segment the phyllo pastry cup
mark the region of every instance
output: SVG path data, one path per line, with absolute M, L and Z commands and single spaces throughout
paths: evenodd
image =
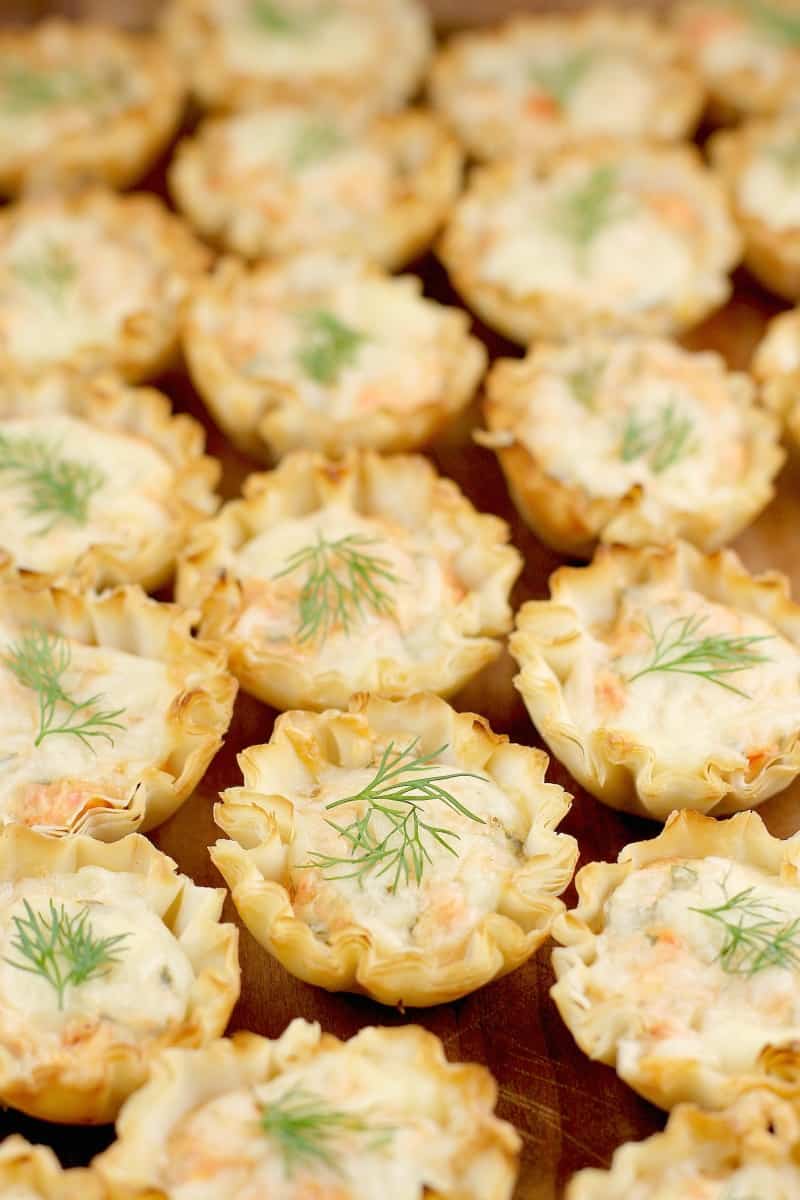
M 515 683 L 543 740 L 586 790 L 610 806 L 662 820 L 676 807 L 720 814 L 756 806 L 789 785 L 800 773 L 800 607 L 791 601 L 786 577 L 774 572 L 752 577 L 731 550 L 707 557 L 684 542 L 667 548 L 601 548 L 590 567 L 557 569 L 550 581 L 550 600 L 525 603 L 517 616 L 517 631 L 511 636 L 511 651 L 521 668 Z
M 225 890 L 198 887 L 145 838 L 134 834 L 110 845 L 85 837 L 54 839 L 17 825 L 0 830 L 0 878 L 3 883 L 0 910 L 0 1100 L 44 1121 L 100 1124 L 113 1120 L 123 1100 L 145 1082 L 153 1059 L 165 1046 L 202 1046 L 222 1034 L 240 990 L 236 927 L 219 923 Z
M 546 939 L 553 917 L 565 907 L 556 897 L 568 886 L 578 856 L 575 840 L 554 830 L 569 809 L 571 799 L 559 786 L 544 782 L 548 756 L 536 749 L 511 744 L 472 713 L 458 713 L 440 698 L 423 694 L 398 703 L 361 695 L 352 701 L 348 712 L 290 712 L 279 718 L 269 744 L 250 748 L 240 756 L 245 786 L 226 790 L 214 818 L 231 840 L 217 842 L 210 852 L 248 929 L 293 975 L 329 990 L 364 992 L 385 1005 L 429 1005 L 449 1002 L 522 965 Z
M 171 364 L 177 351 L 180 308 L 193 282 L 204 272 L 210 253 L 195 240 L 183 222 L 151 194 L 120 195 L 97 188 L 66 195 L 50 194 L 28 199 L 0 210 L 0 371 L 2 375 L 58 367 L 92 370 L 109 369 L 132 382 L 154 377 Z
M 579 13 L 515 16 L 495 28 L 459 33 L 446 42 L 434 61 L 429 87 L 433 103 L 455 129 L 472 156 L 481 160 L 535 155 L 600 136 L 669 142 L 691 136 L 704 105 L 704 89 L 696 72 L 681 56 L 677 40 L 646 13 L 628 11 L 621 20 L 618 12 L 589 8 Z
M 297 1018 L 276 1041 L 243 1032 L 199 1050 L 168 1050 L 154 1063 L 150 1082 L 125 1105 L 117 1124 L 118 1141 L 94 1161 L 97 1171 L 109 1182 L 112 1200 L 142 1200 L 183 1195 L 212 1195 L 219 1200 L 260 1196 L 286 1200 L 328 1195 L 347 1200 L 397 1200 L 423 1195 L 440 1200 L 510 1200 L 516 1179 L 520 1140 L 512 1126 L 494 1115 L 498 1086 L 483 1066 L 448 1062 L 439 1038 L 417 1026 L 390 1028 L 366 1027 L 346 1043 Z
M 356 447 L 392 452 L 414 449 L 426 443 L 470 403 L 488 361 L 483 343 L 470 335 L 468 314 L 425 298 L 417 276 L 394 278 L 357 260 L 321 254 L 298 256 L 274 265 L 261 265 L 250 271 L 233 259 L 224 260 L 215 274 L 197 288 L 188 307 L 183 332 L 184 350 L 193 379 L 215 421 L 242 450 L 269 463 L 300 447 L 337 455 Z
M 756 379 L 761 385 L 764 404 L 768 409 L 777 414 L 784 424 L 795 452 L 800 448 L 800 309 L 796 308 L 779 314 L 769 322 L 765 335 L 755 352 L 751 369 Z
M 98 1175 L 90 1170 L 79 1169 L 63 1170 L 50 1147 L 29 1144 L 25 1138 L 15 1134 L 5 1138 L 0 1145 L 0 1200 L 107 1200 L 107 1192 Z
M 201 634 L 227 646 L 232 670 L 246 690 L 276 708 L 344 708 L 354 691 L 371 691 L 396 699 L 424 690 L 450 696 L 500 654 L 500 637 L 512 624 L 508 596 L 521 567 L 520 555 L 509 543 L 509 528 L 496 516 L 478 513 L 451 480 L 440 477 L 422 456 L 380 456 L 371 451 L 351 452 L 337 461 L 297 450 L 271 472 L 249 477 L 242 498 L 225 505 L 215 519 L 199 525 L 178 563 L 177 590 L 178 603 L 202 609 Z
M 488 434 L 478 434 L 478 440 L 496 450 L 516 506 L 525 520 L 541 539 L 565 554 L 589 557 L 599 540 L 634 545 L 661 543 L 682 536 L 707 551 L 728 543 L 756 517 L 774 495 L 773 480 L 783 462 L 778 421 L 756 404 L 756 389 L 747 374 L 728 371 L 722 358 L 715 353 L 689 353 L 669 340 L 596 336 L 575 339 L 568 344 L 539 343 L 524 360 L 499 360 L 488 378 L 485 411 Z
M 110 842 L 136 830 L 148 830 L 164 821 L 191 795 L 221 744 L 231 719 L 237 684 L 227 670 L 224 648 L 191 637 L 192 613 L 151 599 L 134 587 L 99 594 L 43 584 L 40 579 L 0 575 L 0 756 L 3 768 L 0 778 L 0 824 L 18 822 L 51 834 L 87 834 Z
M 454 286 L 468 305 L 492 328 L 523 345 L 543 337 L 558 340 L 584 332 L 676 334 L 697 324 L 727 300 L 732 289 L 728 275 L 740 258 L 741 246 L 721 185 L 703 165 L 696 149 L 602 140 L 528 161 L 511 159 L 476 169 L 463 196 L 456 203 L 437 249 Z
M 214 490 L 220 474 L 219 463 L 203 454 L 205 435 L 201 425 L 185 414 L 173 415 L 167 398 L 156 390 L 129 387 L 111 375 L 88 378 L 75 372 L 53 371 L 33 376 L 0 376 L 0 556 L 19 569 L 55 576 L 73 576 L 83 585 L 100 588 L 134 582 L 154 591 L 169 582 L 177 555 L 195 522 L 214 514 L 219 502 Z
M 553 936 L 560 945 L 551 956 L 557 981 L 550 993 L 576 1042 L 589 1057 L 615 1067 L 619 1076 L 646 1099 L 667 1110 L 683 1100 L 716 1109 L 733 1102 L 744 1088 L 763 1083 L 797 1089 L 799 1074 L 800 889 L 798 843 L 771 837 L 757 813 L 742 813 L 722 822 L 691 811 L 674 812 L 657 838 L 626 846 L 616 864 L 592 862 L 576 875 L 579 905 L 554 922 Z
M 366 125 L 306 106 L 286 104 L 209 120 L 193 136 L 180 143 L 169 171 L 169 187 L 178 207 L 201 234 L 219 248 L 253 259 L 318 250 L 361 256 L 394 271 L 426 251 L 444 222 L 461 187 L 462 153 L 454 137 L 434 115 L 419 109 L 377 118 Z

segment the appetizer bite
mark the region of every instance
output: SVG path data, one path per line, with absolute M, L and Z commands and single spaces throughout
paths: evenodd
M 11 1135 L 0 1143 L 0 1199 L 5 1200 L 107 1200 L 107 1192 L 99 1176 L 94 1171 L 81 1169 L 63 1170 L 50 1147 L 31 1145 L 20 1135 Z
M 557 981 L 550 993 L 579 1047 L 591 1058 L 612 1065 L 623 1080 L 652 1103 L 667 1109 L 684 1100 L 715 1109 L 731 1103 L 745 1087 L 770 1082 L 798 1086 L 800 1015 L 800 888 L 798 884 L 799 846 L 770 836 L 756 813 L 742 813 L 724 822 L 685 810 L 673 813 L 658 838 L 626 846 L 616 864 L 592 862 L 576 875 L 579 905 L 554 922 L 553 935 L 560 944 L 551 957 Z
M 427 249 L 443 223 L 461 186 L 462 154 L 454 138 L 435 117 L 418 109 L 377 119 L 365 126 L 343 119 L 333 112 L 287 104 L 206 121 L 194 136 L 180 143 L 169 170 L 169 185 L 176 204 L 203 236 L 219 247 L 253 259 L 321 249 L 367 258 L 389 269 L 400 268 Z
M 645 13 L 588 10 L 570 15 L 518 16 L 493 29 L 467 32 L 452 37 L 435 58 L 430 81 L 431 100 L 451 124 L 472 156 L 483 160 L 539 154 L 599 136 L 670 141 L 691 136 L 704 104 L 704 90 L 697 73 L 680 56 L 677 41 Z
M 800 449 L 800 309 L 796 308 L 778 315 L 769 322 L 765 335 L 756 350 L 751 369 L 756 379 L 760 383 L 762 396 L 765 406 L 782 418 L 795 450 Z
M 790 784 L 800 773 L 800 607 L 791 601 L 786 578 L 776 572 L 752 577 L 730 550 L 706 557 L 685 542 L 667 548 L 601 548 L 589 568 L 559 568 L 550 579 L 550 599 L 522 605 L 510 648 L 521 669 L 515 683 L 542 738 L 586 790 L 610 806 L 662 820 L 676 807 L 723 813 L 754 807 Z
M 520 1140 L 512 1126 L 494 1115 L 498 1087 L 483 1066 L 447 1062 L 440 1039 L 417 1026 L 390 1029 L 367 1027 L 345 1043 L 298 1018 L 274 1041 L 243 1032 L 199 1050 L 168 1050 L 154 1063 L 150 1082 L 124 1107 L 117 1124 L 118 1140 L 94 1162 L 119 1200 L 141 1200 L 157 1194 L 166 1200 L 269 1196 L 271 1200 L 296 1200 L 335 1195 L 338 1200 L 402 1200 L 423 1195 L 440 1200 L 510 1200 L 516 1179 Z
M 305 105 L 317 105 L 328 111 L 368 116 L 398 109 L 417 91 L 432 49 L 430 18 L 421 0 L 168 0 L 162 19 L 162 32 L 189 78 L 195 99 L 206 108 L 231 110 L 290 100 Z
M 469 404 L 484 372 L 487 356 L 483 344 L 469 334 L 469 318 L 462 310 L 443 306 L 422 296 L 422 283 L 415 275 L 395 279 L 356 260 L 321 254 L 298 256 L 272 266 L 260 266 L 250 271 L 234 260 L 224 260 L 217 272 L 195 291 L 186 314 L 182 340 L 192 379 L 218 425 L 243 451 L 268 462 L 301 447 L 336 455 L 359 446 L 388 452 L 414 449 L 425 443 Z
M 170 365 L 178 346 L 178 312 L 193 282 L 205 271 L 210 255 L 153 194 L 121 196 L 99 189 L 64 196 L 50 195 L 0 209 L 0 374 L 31 372 L 49 367 L 109 368 L 131 382 L 151 378 Z
M 353 692 L 368 691 L 398 699 L 423 690 L 450 696 L 500 654 L 500 636 L 510 628 L 509 592 L 521 568 L 521 557 L 510 543 L 508 526 L 496 516 L 478 513 L 451 480 L 439 477 L 430 462 L 419 456 L 382 457 L 370 451 L 351 452 L 339 461 L 297 450 L 271 472 L 249 477 L 242 498 L 224 506 L 217 518 L 199 525 L 179 560 L 177 587 L 178 603 L 202 609 L 201 634 L 223 643 L 229 650 L 231 669 L 248 692 L 279 709 L 345 707 Z
M 101 1124 L 113 1120 L 122 1102 L 146 1081 L 153 1058 L 166 1046 L 203 1046 L 222 1034 L 240 990 L 236 926 L 219 923 L 225 890 L 198 887 L 146 839 L 134 834 L 110 846 L 87 837 L 54 839 L 17 825 L 0 830 L 0 944 L 0 1101 L 38 1118 L 55 1122 Z
M 732 288 L 728 276 L 741 254 L 740 237 L 731 220 L 722 188 L 691 146 L 669 148 L 602 141 L 527 162 L 511 160 L 476 169 L 465 194 L 455 205 L 438 250 L 454 286 L 473 310 L 491 327 L 523 345 L 539 338 L 572 338 L 577 332 L 628 331 L 653 334 L 675 334 L 696 324 L 727 300 Z
M 0 713 L 0 826 L 14 821 L 51 834 L 88 834 L 111 842 L 135 830 L 148 830 L 166 820 L 194 790 L 221 744 L 230 722 L 237 688 L 221 646 L 197 641 L 191 635 L 192 614 L 155 601 L 135 587 L 97 594 L 44 586 L 35 578 L 0 576 L 0 687 L 4 699 Z
M 219 463 L 203 454 L 205 435 L 201 426 L 187 415 L 173 416 L 167 398 L 155 390 L 128 387 L 113 376 L 87 378 L 75 372 L 54 371 L 34 376 L 0 376 L 0 565 L 55 576 L 72 575 L 84 586 L 103 587 L 133 582 L 154 591 L 170 580 L 178 553 L 196 520 L 213 515 L 219 502 L 214 490 L 219 477 Z
M 278 719 L 269 744 L 248 748 L 240 757 L 245 786 L 226 789 L 214 818 L 231 840 L 217 842 L 210 852 L 248 929 L 293 975 L 329 990 L 364 992 L 385 1005 L 429 1005 L 450 1002 L 523 964 L 546 939 L 554 916 L 565 908 L 557 898 L 571 880 L 579 850 L 573 838 L 554 831 L 571 804 L 561 787 L 544 782 L 548 760 L 543 751 L 509 743 L 476 714 L 458 712 L 430 693 L 396 703 L 361 694 L 352 701 L 348 712 L 289 712 Z
M 517 508 L 538 537 L 565 554 L 589 557 L 599 540 L 636 545 L 667 542 L 680 535 L 708 551 L 731 540 L 763 510 L 774 494 L 773 480 L 784 460 L 778 421 L 756 404 L 756 392 L 748 374 L 729 372 L 722 358 L 716 353 L 690 353 L 667 340 L 599 335 L 570 340 L 569 344 L 539 343 L 524 360 L 498 360 L 488 378 L 485 414 L 489 434 L 478 434 L 478 441 L 496 450 Z

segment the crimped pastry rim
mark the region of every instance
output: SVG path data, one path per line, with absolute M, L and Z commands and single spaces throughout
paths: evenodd
M 782 369 L 779 362 L 773 359 L 773 339 L 786 328 L 800 346 L 800 309 L 794 308 L 782 312 L 770 319 L 763 338 L 757 347 L 751 365 L 751 371 L 761 386 L 761 395 L 765 407 L 783 421 L 795 452 L 800 451 L 800 360 L 797 367 L 787 370 Z
M 7 1188 L 18 1186 L 30 1187 L 41 1200 L 106 1200 L 106 1190 L 99 1176 L 90 1169 L 75 1168 L 64 1171 L 50 1146 L 31 1144 L 20 1134 L 10 1134 L 0 1144 L 0 1195 L 4 1195 Z

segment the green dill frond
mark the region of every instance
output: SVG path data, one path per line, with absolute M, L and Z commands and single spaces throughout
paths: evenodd
M 532 64 L 528 73 L 529 77 L 537 86 L 557 103 L 562 110 L 567 107 L 574 92 L 584 79 L 596 61 L 598 53 L 593 49 L 586 48 L 577 51 L 570 55 L 551 63 Z
M 593 243 L 599 234 L 611 224 L 623 218 L 627 210 L 620 188 L 619 170 L 611 164 L 600 164 L 593 169 L 586 179 L 564 197 L 560 197 L 553 212 L 552 223 L 555 231 L 573 246 L 578 263 L 584 270 L 588 263 L 588 256 Z
M 96 98 L 98 91 L 97 83 L 85 74 L 73 69 L 37 69 L 6 59 L 0 61 L 0 108 L 15 116 L 25 116 L 64 103 L 88 103 Z
M 566 376 L 566 383 L 574 399 L 583 407 L 588 410 L 593 410 L 596 391 L 605 371 L 606 365 L 605 360 L 595 360 L 575 369 Z
M 38 251 L 12 261 L 9 268 L 12 274 L 29 289 L 40 294 L 54 307 L 62 307 L 65 299 L 67 290 L 76 280 L 78 273 L 78 268 L 65 246 L 56 241 L 49 241 Z
M 38 533 L 45 534 L 61 521 L 66 520 L 83 526 L 88 522 L 90 502 L 94 494 L 102 488 L 108 477 L 95 465 L 61 457 L 57 447 L 41 438 L 11 438 L 0 432 L 0 483 L 4 476 L 27 488 L 29 495 L 24 510 L 29 516 L 46 518 Z
M 728 898 L 720 906 L 705 908 L 695 907 L 691 910 L 721 925 L 725 932 L 718 959 L 726 973 L 750 977 L 767 968 L 775 966 L 793 970 L 800 968 L 800 917 L 788 919 L 781 909 L 756 895 L 755 888 L 751 886 Z
M 334 313 L 324 310 L 301 315 L 306 339 L 297 354 L 297 361 L 309 377 L 322 386 L 335 386 L 344 369 L 355 362 L 362 346 L 368 339 L 366 335 L 342 322 Z
M 331 122 L 319 118 L 308 121 L 300 131 L 292 146 L 290 156 L 290 165 L 293 170 L 300 171 L 332 156 L 345 145 L 347 140 L 339 128 Z
M 391 1128 L 375 1128 L 355 1113 L 333 1108 L 321 1097 L 300 1087 L 293 1087 L 278 1099 L 262 1105 L 260 1116 L 260 1126 L 263 1132 L 272 1139 L 281 1156 L 286 1174 L 291 1176 L 299 1167 L 321 1165 L 337 1172 L 336 1143 L 344 1137 L 366 1139 L 366 1149 L 374 1149 L 383 1146 L 393 1134 Z
M 764 0 L 734 0 L 738 7 L 742 10 L 756 28 L 771 40 L 779 44 L 791 47 L 800 45 L 800 15 L 778 8 Z
M 693 422 L 686 416 L 679 415 L 674 404 L 670 403 L 665 405 L 656 417 L 648 421 L 641 421 L 634 409 L 629 413 L 622 437 L 620 456 L 623 462 L 629 462 L 647 456 L 651 469 L 657 474 L 663 473 L 692 450 L 691 437 L 694 427 Z
M 700 677 L 726 690 L 746 698 L 747 694 L 727 681 L 727 677 L 770 659 L 756 648 L 768 640 L 772 640 L 771 636 L 727 636 L 721 635 L 701 636 L 700 631 L 708 619 L 701 615 L 675 618 L 668 623 L 660 635 L 656 635 L 651 620 L 647 618 L 645 629 L 652 646 L 652 656 L 647 664 L 627 679 L 630 683 L 649 674 L 658 672 L 687 674 Z
M 266 34 L 285 37 L 300 37 L 311 31 L 329 17 L 331 9 L 328 3 L 320 3 L 304 12 L 298 12 L 289 0 L 251 0 L 250 11 L 251 23 Z

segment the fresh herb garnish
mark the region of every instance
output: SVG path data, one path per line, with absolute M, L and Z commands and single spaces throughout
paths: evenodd
M 762 32 L 776 42 L 791 46 L 800 45 L 800 16 L 776 8 L 763 0 L 736 0 L 738 6 Z
M 690 909 L 725 927 L 724 941 L 717 957 L 726 973 L 751 976 L 768 967 L 777 966 L 789 969 L 800 967 L 800 917 L 788 919 L 781 909 L 756 895 L 752 885 L 726 900 L 717 907 Z
M 99 93 L 98 84 L 81 72 L 70 69 L 53 70 L 49 69 L 38 70 L 10 61 L 0 63 L 0 107 L 13 115 L 22 116 L 66 102 L 85 103 L 96 99 Z
M 90 923 L 88 906 L 72 917 L 68 915 L 63 904 L 58 909 L 53 900 L 49 901 L 50 919 L 35 911 L 26 898 L 24 902 L 26 917 L 12 917 L 17 932 L 10 944 L 23 961 L 6 958 L 5 961 L 14 968 L 43 977 L 57 992 L 58 1008 L 62 1010 L 67 986 L 76 987 L 107 972 L 119 959 L 127 933 L 100 938 L 95 937 Z
M 58 242 L 52 241 L 42 247 L 41 251 L 13 261 L 10 265 L 10 271 L 17 279 L 30 289 L 42 294 L 53 307 L 61 307 L 64 302 L 67 289 L 77 280 L 78 268 L 65 247 Z
M 274 1142 L 281 1155 L 286 1174 L 291 1176 L 297 1168 L 307 1165 L 321 1164 L 336 1172 L 338 1168 L 332 1144 L 341 1134 L 368 1138 L 368 1149 L 374 1149 L 386 1143 L 392 1132 L 389 1128 L 375 1129 L 356 1114 L 333 1108 L 323 1098 L 296 1086 L 279 1099 L 263 1104 L 260 1115 L 260 1127 Z
M 645 629 L 652 644 L 652 657 L 647 665 L 628 678 L 630 683 L 649 674 L 658 672 L 687 674 L 704 678 L 709 682 L 748 699 L 748 694 L 725 681 L 724 677 L 743 671 L 754 665 L 768 661 L 768 657 L 753 648 L 772 638 L 769 636 L 747 636 L 731 637 L 722 635 L 698 636 L 707 618 L 700 615 L 675 618 L 668 623 L 660 635 L 656 635 L 651 620 L 647 616 Z
M 37 532 L 43 536 L 63 519 L 79 525 L 84 525 L 88 522 L 90 498 L 106 483 L 106 474 L 94 465 L 60 457 L 57 447 L 42 439 L 30 438 L 9 438 L 0 431 L 0 478 L 8 477 L 28 488 L 29 496 L 23 510 L 30 516 L 44 518 L 45 522 Z
M 251 0 L 250 11 L 251 23 L 266 33 L 285 37 L 298 37 L 310 31 L 329 16 L 330 6 L 326 3 L 322 3 L 304 13 L 293 11 L 289 5 L 271 0 Z
M 671 467 L 691 450 L 690 440 L 694 425 L 688 417 L 679 415 L 674 404 L 665 404 L 656 417 L 650 420 L 640 420 L 635 410 L 629 413 L 622 437 L 620 456 L 623 462 L 630 462 L 646 456 L 653 471 L 659 474 Z
M 529 77 L 539 88 L 556 101 L 561 109 L 566 108 L 575 90 L 585 77 L 596 59 L 596 52 L 587 48 L 576 52 L 562 60 L 551 63 L 533 64 L 529 70 Z
M 397 749 L 391 741 L 383 753 L 374 777 L 357 793 L 327 804 L 324 810 L 331 812 L 347 804 L 363 804 L 364 812 L 345 827 L 329 819 L 327 823 L 349 843 L 349 853 L 342 857 L 312 853 L 308 866 L 321 869 L 329 879 L 357 878 L 361 882 L 365 875 L 376 869 L 378 877 L 393 873 L 390 891 L 395 894 L 400 881 L 421 883 L 425 864 L 432 861 L 428 846 L 435 843 L 454 856 L 458 854 L 452 842 L 460 840 L 460 835 L 452 830 L 432 824 L 424 819 L 425 805 L 428 800 L 438 800 L 454 811 L 479 824 L 486 823 L 461 803 L 443 785 L 453 779 L 484 778 L 471 772 L 453 771 L 435 762 L 447 748 L 446 744 L 428 754 L 420 755 L 415 752 L 420 738 L 414 738 L 404 749 Z
M 567 374 L 566 381 L 573 398 L 583 407 L 589 410 L 593 409 L 596 390 L 605 370 L 605 361 L 599 360 L 584 365 Z
M 75 736 L 85 745 L 91 748 L 93 739 L 101 738 L 113 745 L 113 737 L 110 731 L 125 728 L 116 720 L 126 709 L 111 710 L 103 707 L 104 697 L 100 692 L 83 701 L 76 700 L 64 689 L 64 677 L 70 668 L 71 654 L 69 643 L 62 636 L 40 629 L 33 629 L 21 635 L 17 642 L 11 644 L 0 660 L 14 675 L 20 684 L 36 693 L 39 707 L 39 725 L 34 745 L 38 747 L 49 736 L 67 734 Z
M 319 119 L 308 121 L 303 127 L 295 140 L 290 153 L 290 165 L 294 170 L 301 171 L 310 166 L 333 155 L 345 144 L 346 140 L 339 128 L 335 124 Z
M 306 330 L 306 341 L 297 353 L 297 361 L 309 377 L 323 386 L 335 385 L 344 369 L 354 363 L 362 346 L 367 339 L 366 335 L 342 322 L 335 314 L 325 310 L 318 310 L 312 313 L 304 314 L 300 318 Z
M 553 215 L 553 225 L 557 233 L 573 245 L 576 258 L 582 270 L 586 268 L 590 250 L 595 239 L 607 226 L 623 217 L 626 211 L 619 188 L 619 172 L 613 165 L 603 164 L 594 168 L 586 179 L 559 201 Z
M 800 138 L 787 143 L 767 147 L 766 154 L 775 161 L 788 177 L 795 181 L 800 174 Z

